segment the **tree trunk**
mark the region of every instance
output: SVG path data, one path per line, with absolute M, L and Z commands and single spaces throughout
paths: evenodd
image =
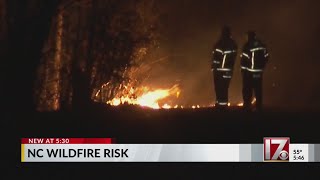
M 6 104 L 13 108 L 19 110 L 35 110 L 35 104 L 33 100 L 34 85 L 34 81 L 36 78 L 36 71 L 41 57 L 41 53 L 44 43 L 48 36 L 51 24 L 51 21 L 58 6 L 59 2 L 58 0 L 45 1 L 39 0 L 34 1 L 22 0 L 7 0 L 7 19 L 9 20 L 8 27 L 8 38 L 7 51 L 3 60 L 7 63 L 7 77 L 11 78 L 7 80 L 7 85 L 3 86 L 6 90 L 5 95 L 11 99 L 7 99 Z
M 89 32 L 88 38 L 87 55 L 85 59 L 85 62 L 79 62 L 79 56 L 75 55 L 76 58 L 74 59 L 73 64 L 73 73 L 72 77 L 73 89 L 73 96 L 72 105 L 73 109 L 77 111 L 77 110 L 82 111 L 80 110 L 86 109 L 90 107 L 92 101 L 91 98 L 91 80 L 93 61 L 93 54 L 94 48 L 93 50 L 94 44 L 95 32 L 96 6 L 96 1 L 91 1 L 90 16 Z M 78 36 L 78 41 L 80 37 Z

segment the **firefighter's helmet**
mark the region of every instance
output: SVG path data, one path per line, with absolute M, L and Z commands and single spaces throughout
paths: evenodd
M 224 26 L 222 29 L 222 36 L 225 37 L 230 37 L 231 35 L 231 30 L 230 26 Z
M 256 39 L 256 32 L 251 30 L 247 32 L 248 39 Z

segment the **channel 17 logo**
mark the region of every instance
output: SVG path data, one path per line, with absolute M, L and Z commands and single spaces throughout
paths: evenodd
M 290 138 L 264 138 L 264 161 L 289 161 L 289 150 Z

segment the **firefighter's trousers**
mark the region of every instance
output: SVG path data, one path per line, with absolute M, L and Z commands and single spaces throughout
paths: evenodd
M 227 72 L 214 71 L 214 83 L 216 98 L 216 105 L 219 106 L 227 106 L 229 101 L 228 96 L 228 92 L 230 83 L 232 76 L 232 72 L 227 71 Z
M 256 99 L 256 106 L 257 110 L 261 110 L 262 109 L 263 101 L 263 86 L 262 88 L 263 82 L 263 73 L 261 72 L 250 72 L 245 70 L 243 71 L 242 72 L 243 84 L 243 88 L 242 92 L 243 94 L 244 108 L 247 109 L 251 108 L 253 99 L 253 92 Z

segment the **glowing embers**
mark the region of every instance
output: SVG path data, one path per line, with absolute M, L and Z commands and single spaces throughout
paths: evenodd
M 238 103 L 237 106 L 239 107 L 243 107 L 244 103 Z M 251 104 L 255 104 L 256 102 L 256 98 L 254 98 L 251 103 Z

